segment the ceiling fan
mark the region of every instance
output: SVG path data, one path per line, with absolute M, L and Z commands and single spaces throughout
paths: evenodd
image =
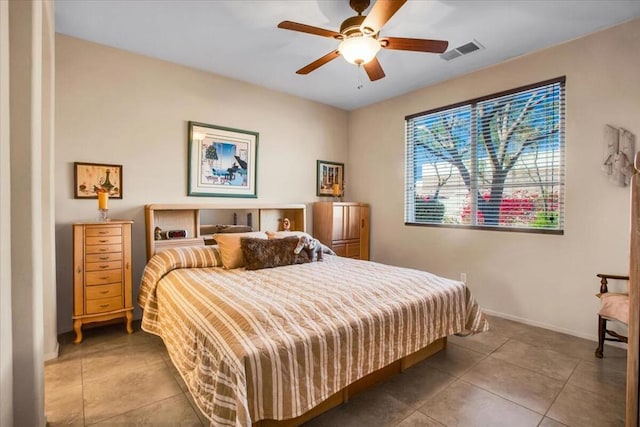
M 301 32 L 340 40 L 339 47 L 295 72 L 299 74 L 307 74 L 313 71 L 341 55 L 350 63 L 363 66 L 371 81 L 378 80 L 386 76 L 375 54 L 382 48 L 396 50 L 437 53 L 443 53 L 448 47 L 448 41 L 423 39 L 391 37 L 379 37 L 382 28 L 401 7 L 405 4 L 407 0 L 377 0 L 368 15 L 363 17 L 362 13 L 369 5 L 371 0 L 349 0 L 350 7 L 358 14 L 344 20 L 340 27 L 340 32 L 320 28 L 290 21 L 284 21 L 278 24 L 278 28 Z

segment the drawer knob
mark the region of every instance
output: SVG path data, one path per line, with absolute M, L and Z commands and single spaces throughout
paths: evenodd
M 108 232 L 104 231 L 100 231 L 99 234 L 104 235 L 108 234 Z
M 107 277 L 102 277 L 99 279 L 103 280 L 107 280 L 109 278 Z
M 104 243 L 108 242 L 108 240 L 99 240 L 100 243 Z
M 102 294 L 106 294 L 110 291 L 103 291 L 99 292 Z
M 107 260 L 110 258 L 107 256 L 104 256 L 100 257 L 100 260 Z
M 102 252 L 106 252 L 107 249 L 105 248 L 100 248 L 99 251 Z
M 108 265 L 101 265 L 100 268 L 105 269 L 109 267 Z
M 101 306 L 100 304 L 100 308 L 106 308 L 110 305 L 106 304 L 102 304 Z

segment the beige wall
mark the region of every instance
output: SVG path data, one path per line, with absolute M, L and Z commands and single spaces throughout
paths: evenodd
M 13 426 L 13 391 L 12 323 L 11 276 L 11 233 L 10 200 L 11 196 L 10 169 L 10 136 L 9 127 L 10 123 L 9 92 L 9 3 L 1 0 L 0 5 L 0 199 L 3 203 L 0 203 L 0 426 Z
M 55 319 L 48 318 L 49 324 L 45 328 L 46 310 L 55 310 L 55 301 L 50 296 L 55 294 L 54 258 L 53 229 L 50 225 L 54 216 L 51 204 L 46 202 L 54 187 L 53 180 L 47 176 L 51 169 L 53 114 L 53 52 L 54 24 L 53 1 L 46 0 L 33 2 L 15 1 L 3 2 L 2 13 L 9 13 L 8 27 L 4 16 L 0 43 L 2 62 L 0 81 L 2 85 L 0 121 L 2 125 L 0 166 L 2 179 L 2 215 L 0 222 L 2 229 L 1 249 L 2 287 L 1 309 L 2 313 L 2 339 L 1 406 L 0 425 L 43 426 L 47 423 L 44 412 L 44 355 L 56 356 L 56 341 Z M 7 69 L 9 73 L 9 103 L 7 104 Z M 5 228 L 10 220 L 10 237 Z M 8 46 L 5 39 L 7 27 L 9 34 Z M 7 337 L 11 338 L 11 344 L 5 347 Z
M 469 286 L 483 307 L 505 316 L 595 339 L 598 281 L 594 274 L 599 272 L 624 273 L 628 270 L 629 197 L 628 188 L 613 187 L 600 172 L 604 125 L 609 124 L 626 128 L 640 137 L 640 84 L 638 78 L 640 67 L 640 19 L 611 29 L 367 107 L 351 112 L 349 118 L 349 156 L 350 188 L 353 199 L 372 204 L 371 255 L 377 261 L 423 269 L 452 278 L 459 278 L 461 272 L 467 273 Z M 404 116 L 566 74 L 567 111 L 566 134 L 566 223 L 564 236 L 403 226 L 404 144 Z
M 56 210 L 58 331 L 72 330 L 72 257 L 71 224 L 75 221 L 93 220 L 96 216 L 97 201 L 73 199 L 73 161 L 123 164 L 123 199 L 109 201 L 111 217 L 135 220 L 133 241 L 134 299 L 137 294 L 141 274 L 146 261 L 143 206 L 148 203 L 309 203 L 315 201 L 316 159 L 345 161 L 347 154 L 347 113 L 341 110 L 237 81 L 162 61 L 103 46 L 58 34 L 56 38 Z M 255 131 L 260 133 L 258 160 L 258 199 L 234 199 L 187 197 L 187 124 L 189 120 Z

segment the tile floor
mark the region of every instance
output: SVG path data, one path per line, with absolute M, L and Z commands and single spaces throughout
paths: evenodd
M 446 350 L 307 423 L 307 427 L 332 426 L 395 426 L 399 427 L 434 426 L 620 426 L 624 425 L 626 351 L 607 345 L 603 360 L 594 358 L 594 342 L 490 316 L 491 331 L 470 337 L 451 337 Z M 120 324 L 87 330 L 82 345 L 73 345 L 71 334 L 61 337 L 60 358 L 45 363 L 45 408 L 49 425 L 105 426 L 128 425 L 161 425 L 200 426 L 209 424 L 193 403 L 179 375 L 171 363 L 160 339 L 140 331 L 128 336 Z

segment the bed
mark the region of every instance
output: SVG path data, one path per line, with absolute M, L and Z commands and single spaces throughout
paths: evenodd
M 169 248 L 153 256 L 145 268 L 138 300 L 143 310 L 142 329 L 162 337 L 173 362 L 183 378 L 196 403 L 214 426 L 253 426 L 279 425 L 274 420 L 288 420 L 293 426 L 323 410 L 348 399 L 346 390 L 399 363 L 401 368 L 444 346 L 447 335 L 475 333 L 488 330 L 488 323 L 465 284 L 420 271 L 328 255 L 322 261 L 250 271 L 244 268 L 224 269 L 218 246 Z

